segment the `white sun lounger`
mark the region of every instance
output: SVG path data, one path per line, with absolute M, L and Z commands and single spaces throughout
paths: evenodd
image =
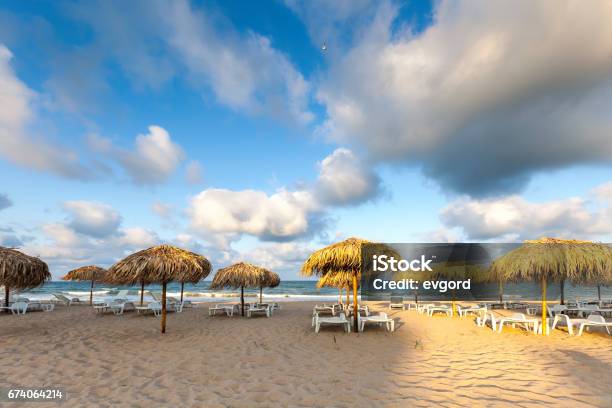
M 452 307 L 446 305 L 443 305 L 439 306 L 431 306 L 427 308 L 427 312 L 428 316 L 432 317 L 435 312 L 441 313 L 445 313 L 447 316 L 451 317 L 453 316 L 453 312 Z
M 20 315 L 20 314 L 24 315 L 27 311 L 28 307 L 28 302 L 20 301 L 19 301 L 12 303 L 9 307 L 4 307 L 6 306 L 0 307 L 0 309 L 6 310 L 10 310 L 12 314 Z
M 363 332 L 366 323 L 371 323 L 375 324 L 380 325 L 384 324 L 389 332 L 394 332 L 394 320 L 388 317 L 386 313 L 381 312 L 377 315 L 372 315 L 363 317 L 359 316 L 358 323 L 359 321 L 359 332 Z
M 437 306 L 436 305 L 431 303 L 429 304 L 420 304 L 417 309 L 418 313 L 422 314 L 424 313 L 428 314 L 428 312 L 429 308 Z
M 328 305 L 325 304 L 321 305 L 316 305 L 313 309 L 313 316 L 316 314 L 328 312 L 332 314 L 332 316 L 336 316 L 336 308 L 340 306 L 335 304 L 333 305 Z
M 534 318 L 528 318 L 522 313 L 516 313 L 509 317 L 502 317 L 499 322 L 499 331 L 501 334 L 504 324 L 508 323 L 512 325 L 512 327 L 516 327 L 517 324 L 523 326 L 526 330 L 530 330 L 530 324 L 534 333 L 538 334 L 538 319 Z
M 271 317 L 271 310 L 270 306 L 260 306 L 256 304 L 251 304 L 246 311 L 246 316 L 250 318 L 254 314 L 265 314 L 267 318 Z
M 162 310 L 160 302 L 151 302 L 144 306 L 136 306 L 135 308 L 138 314 L 143 313 L 153 312 L 153 313 L 156 317 L 160 315 Z
M 584 329 L 590 327 L 604 327 L 609 335 L 612 335 L 610 329 L 612 326 L 612 322 L 606 322 L 604 317 L 600 315 L 589 315 L 585 322 L 580 323 L 580 327 L 578 332 L 578 336 L 581 336 Z
M 475 306 L 465 307 L 458 305 L 457 306 L 457 310 L 460 318 L 461 317 L 466 317 L 469 313 L 478 314 L 479 314 L 484 311 L 485 312 L 487 311 L 486 307 L 481 307 Z
M 313 325 L 315 328 L 315 332 L 318 333 L 322 324 L 329 325 L 340 325 L 344 327 L 346 331 L 350 333 L 350 321 L 346 317 L 344 313 L 340 313 L 339 316 L 325 317 L 321 317 L 316 314 L 313 318 Z
M 390 298 L 389 307 L 390 309 L 394 309 L 396 308 L 404 310 L 405 308 L 403 297 L 399 296 L 391 296 Z
M 134 305 L 132 302 L 126 301 L 128 302 L 114 302 L 110 304 L 110 310 L 116 315 L 121 315 L 126 311 L 131 311 L 136 310 Z
M 476 324 L 480 327 L 485 327 L 485 326 L 489 321 L 491 326 L 491 327 L 494 332 L 497 330 L 497 326 L 498 320 L 495 315 L 493 311 L 489 311 L 491 312 L 485 312 L 480 316 L 478 316 L 476 320 Z
M 59 301 L 67 306 L 70 306 L 74 304 L 78 304 L 80 303 L 80 299 L 76 297 L 68 297 L 63 294 L 57 293 L 53 293 L 53 296 Z

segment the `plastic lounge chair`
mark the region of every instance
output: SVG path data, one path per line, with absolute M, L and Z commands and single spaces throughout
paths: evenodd
M 70 306 L 74 304 L 80 303 L 80 299 L 75 297 L 68 297 L 63 294 L 57 293 L 53 293 L 53 296 L 59 301 L 67 306 Z
M 485 312 L 480 316 L 477 317 L 476 322 L 479 327 L 485 327 L 485 325 L 489 322 L 493 331 L 495 332 L 497 330 L 497 326 L 498 320 L 495 315 L 492 311 L 488 312 Z
M 457 305 L 457 310 L 460 318 L 461 317 L 466 317 L 468 313 L 471 313 L 478 314 L 484 310 L 485 311 L 487 310 L 486 307 L 472 306 L 466 307 L 459 305 Z
M 610 329 L 612 326 L 612 322 L 607 322 L 603 316 L 599 315 L 589 315 L 585 322 L 580 323 L 580 327 L 578 332 L 578 336 L 581 336 L 584 329 L 590 327 L 604 327 L 609 335 L 612 335 Z
M 336 315 L 336 305 L 332 305 L 330 306 L 325 304 L 321 305 L 316 305 L 314 306 L 313 311 L 313 316 L 316 314 L 325 313 L 327 312 L 334 316 Z
M 215 304 L 214 307 L 209 307 L 208 311 L 209 315 L 210 316 L 214 316 L 219 312 L 223 314 L 225 314 L 226 306 L 222 304 Z
M 442 305 L 438 306 L 430 306 L 427 310 L 427 312 L 428 316 L 432 317 L 434 313 L 438 312 L 439 313 L 444 313 L 448 316 L 451 317 L 453 316 L 453 312 L 452 308 L 446 305 Z
M 151 302 L 144 306 L 136 306 L 135 308 L 138 314 L 143 313 L 153 312 L 154 315 L 157 316 L 161 314 L 161 303 L 159 302 Z
M 246 316 L 250 318 L 254 314 L 261 314 L 261 313 L 265 314 L 267 318 L 271 317 L 271 311 L 269 306 L 259 306 L 255 304 L 251 304 L 247 310 L 246 311 Z
M 428 314 L 428 312 L 429 308 L 434 307 L 435 307 L 435 304 L 431 304 L 422 304 L 418 306 L 417 310 L 419 314 L 423 314 L 424 313 Z
M 126 311 L 135 310 L 135 307 L 133 303 L 129 301 L 125 302 L 117 301 L 119 302 L 114 302 L 110 304 L 110 308 L 115 315 L 121 315 Z
M 313 324 L 315 328 L 315 332 L 318 333 L 322 324 L 329 325 L 340 325 L 344 327 L 346 331 L 350 333 L 350 321 L 346 317 L 344 313 L 340 313 L 339 316 L 325 317 L 321 317 L 316 314 L 313 318 Z
M 28 302 L 20 301 L 16 301 L 9 306 L 7 307 L 0 307 L 0 309 L 9 310 L 13 314 L 19 315 L 20 314 L 25 314 L 28 308 Z
M 533 325 L 533 332 L 536 333 L 538 332 L 538 319 L 532 318 L 528 318 L 522 313 L 515 313 L 510 317 L 502 317 L 499 322 L 499 332 L 501 333 L 505 323 L 510 323 L 514 329 L 518 325 L 520 325 L 529 331 L 529 324 Z
M 362 317 L 360 315 L 358 320 L 359 324 L 359 332 L 363 332 L 366 323 L 373 323 L 379 325 L 385 324 L 387 330 L 393 332 L 394 332 L 394 320 L 388 317 L 386 313 L 382 312 L 381 311 L 378 315 L 374 315 Z
M 403 297 L 399 296 L 391 296 L 390 298 L 389 307 L 390 309 L 394 309 L 396 308 L 404 310 L 405 306 L 404 304 Z

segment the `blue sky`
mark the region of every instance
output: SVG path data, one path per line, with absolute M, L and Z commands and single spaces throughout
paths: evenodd
M 46 259 L 56 277 L 83 263 L 107 266 L 129 253 L 164 241 L 208 255 L 216 268 L 244 259 L 278 270 L 284 278 L 297 278 L 300 264 L 311 250 L 351 235 L 389 242 L 440 241 L 515 241 L 547 235 L 609 241 L 612 233 L 612 36 L 610 3 L 597 1 L 587 9 L 568 1 L 525 2 L 511 7 L 506 2 L 336 1 L 189 2 L 173 1 L 0 2 L 0 212 L 0 243 Z

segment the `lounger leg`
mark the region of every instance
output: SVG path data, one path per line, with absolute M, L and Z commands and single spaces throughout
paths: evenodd
M 319 333 L 320 328 L 320 324 L 317 320 L 317 322 L 315 326 L 315 333 Z
M 578 336 L 581 336 L 584 328 L 585 328 L 585 323 L 581 323 L 580 326 L 578 334 Z

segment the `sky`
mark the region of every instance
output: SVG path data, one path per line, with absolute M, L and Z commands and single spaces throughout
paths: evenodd
M 91 264 L 109 266 L 131 252 L 166 242 L 206 255 L 216 269 L 243 260 L 276 270 L 285 279 L 300 279 L 299 268 L 310 252 L 335 241 L 354 236 L 381 242 L 513 242 L 545 236 L 568 237 L 608 242 L 612 239 L 612 24 L 611 1 L 524 1 L 296 1 L 94 1 L 0 1 L 0 245 L 18 249 L 46 260 L 55 279 L 76 267 Z

